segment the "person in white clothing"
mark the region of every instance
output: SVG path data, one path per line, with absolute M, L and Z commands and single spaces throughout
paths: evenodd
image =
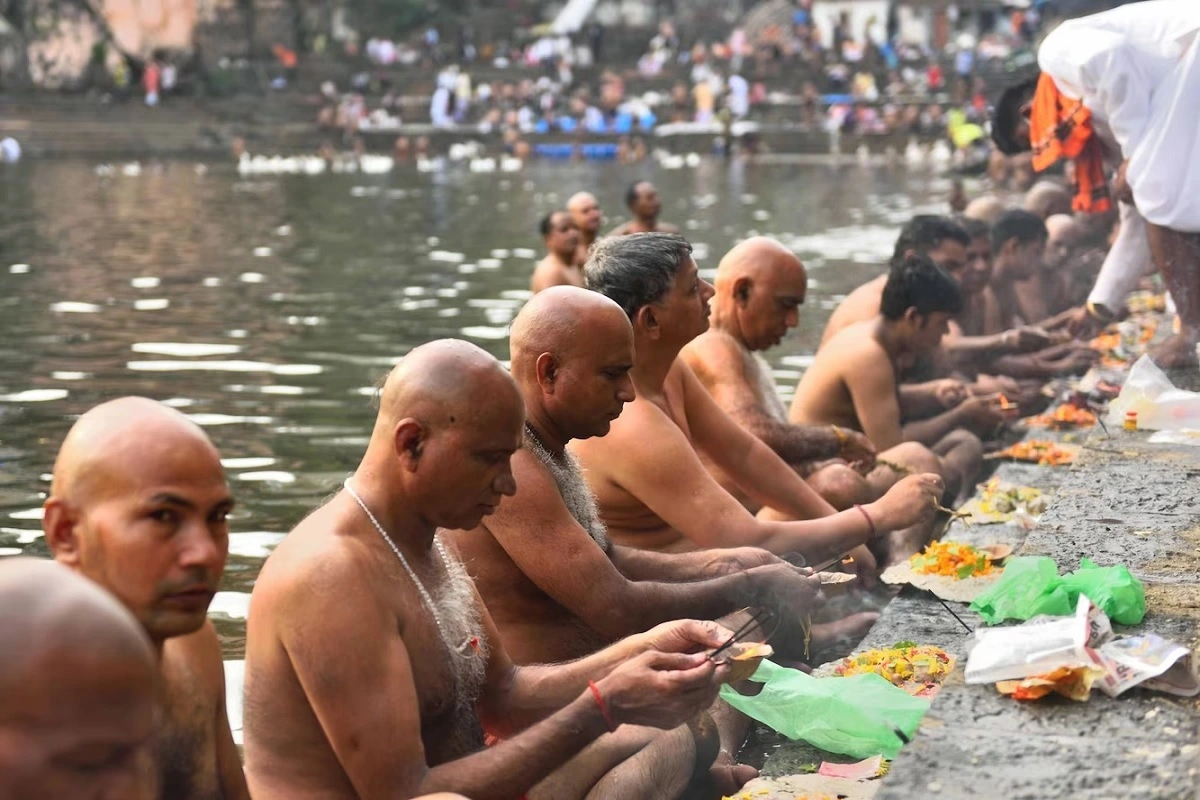
M 993 139 L 1006 155 L 1033 150 L 1035 168 L 1041 171 L 1062 158 L 1075 160 L 1076 183 L 1075 210 L 1095 213 L 1109 211 L 1115 198 L 1120 210 L 1121 232 L 1106 260 L 1085 308 L 1077 315 L 1076 328 L 1085 329 L 1114 317 L 1140 278 L 1154 268 L 1161 272 L 1179 314 L 1180 332 L 1150 351 L 1161 367 L 1179 367 L 1197 364 L 1196 344 L 1200 341 L 1200 191 L 1200 34 L 1200 4 L 1191 0 L 1149 0 L 1063 23 L 1046 38 L 1037 53 L 1041 77 L 1007 89 L 998 102 L 993 121 Z M 1115 171 L 1110 187 L 1105 176 L 1105 167 Z

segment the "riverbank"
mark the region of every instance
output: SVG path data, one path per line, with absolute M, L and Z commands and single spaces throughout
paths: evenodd
M 967 686 L 962 679 L 970 633 L 932 595 L 907 587 L 887 608 L 855 653 L 908 640 L 941 647 L 957 659 L 957 668 L 935 698 L 914 740 L 901 751 L 883 780 L 860 784 L 863 799 L 902 800 L 917 797 L 971 798 L 975 800 L 1060 797 L 1081 800 L 1121 797 L 1179 799 L 1193 797 L 1200 782 L 1200 699 L 1134 690 L 1112 699 L 1097 691 L 1084 704 L 1055 696 L 1031 704 L 1000 695 L 992 684 Z M 1145 583 L 1147 615 L 1140 625 L 1113 627 L 1121 634 L 1153 632 L 1197 651 L 1200 641 L 1200 447 L 1149 444 L 1150 434 L 1097 426 L 1084 437 L 1079 457 L 1070 468 L 1003 464 L 996 474 L 1005 483 L 1035 487 L 1050 495 L 1048 508 L 1030 532 L 1015 524 L 968 527 L 956 521 L 946 538 L 977 544 L 1010 543 L 1018 554 L 1054 557 L 1062 571 L 1076 570 L 1082 557 L 1104 566 L 1124 564 Z M 746 788 L 754 800 L 796 796 L 792 781 L 813 763 L 854 761 L 818 750 L 803 742 L 785 742 L 766 759 L 761 779 Z M 949 605 L 972 630 L 984 623 L 962 603 Z M 1200 377 L 1193 372 L 1170 376 L 1180 388 L 1200 388 Z M 1073 434 L 1048 434 L 1043 428 L 1035 437 L 1065 439 Z

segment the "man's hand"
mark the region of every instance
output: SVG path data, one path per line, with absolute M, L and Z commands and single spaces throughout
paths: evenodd
M 639 634 L 640 652 L 652 651 L 688 654 L 719 647 L 734 633 L 714 621 L 676 620 L 658 625 L 643 634 Z
M 1076 374 L 1088 371 L 1099 359 L 1101 355 L 1092 349 L 1080 348 L 1058 361 L 1054 362 L 1057 369 L 1063 374 Z
M 1070 315 L 1065 324 L 1067 330 L 1074 338 L 1085 339 L 1090 339 L 1096 336 L 1104 327 L 1106 321 L 1098 318 L 1085 306 L 1081 306 Z
M 1005 332 L 1001 337 L 1006 348 L 1009 352 L 1018 353 L 1024 353 L 1043 349 L 1053 343 L 1051 335 L 1039 327 L 1025 326 Z
M 596 685 L 615 722 L 649 726 L 667 730 L 682 724 L 710 706 L 715 699 L 723 678 L 728 673 L 729 665 L 715 665 L 702 653 L 690 654 L 649 651 L 627 661 L 616 668 Z
M 784 561 L 777 565 L 757 567 L 745 573 L 751 582 L 753 596 L 752 605 L 765 607 L 773 612 L 787 616 L 799 608 L 802 613 L 821 604 L 824 600 L 820 596 L 820 580 L 814 575 L 805 575 L 796 568 Z M 780 612 L 785 606 L 789 611 Z
M 860 584 L 865 588 L 872 588 L 876 583 L 879 570 L 876 558 L 869 548 L 864 545 L 853 549 L 848 555 L 853 559 L 855 573 Z
M 935 513 L 946 487 L 940 476 L 930 473 L 908 476 L 898 482 L 880 500 L 865 507 L 874 523 L 877 537 L 894 531 L 904 529 L 928 520 Z
M 1112 196 L 1118 201 L 1136 207 L 1131 187 L 1128 182 L 1127 177 L 1127 169 L 1129 162 L 1127 158 L 1118 168 L 1112 182 Z
M 942 379 L 934 382 L 934 396 L 942 408 L 949 410 L 957 407 L 965 401 L 968 395 L 967 387 L 960 381 L 953 379 Z
M 853 467 L 863 472 L 869 471 L 874 467 L 877 454 L 876 448 L 864 434 L 850 429 L 833 426 L 839 441 L 839 456 Z
M 713 557 L 711 572 L 715 578 L 738 573 L 758 567 L 775 564 L 784 563 L 779 557 L 766 550 L 755 547 L 739 547 L 713 550 Z
M 1019 382 L 1011 377 L 1001 376 L 980 375 L 971 388 L 972 395 L 985 396 L 1003 394 L 1011 399 L 1015 399 L 1022 391 Z
M 971 397 L 959 407 L 960 417 L 962 424 L 981 437 L 990 437 L 1008 418 L 999 408 L 997 395 L 986 397 Z

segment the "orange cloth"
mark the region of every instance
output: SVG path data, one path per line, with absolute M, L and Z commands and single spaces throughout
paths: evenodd
M 1079 100 L 1073 100 L 1062 95 L 1051 76 L 1043 72 L 1039 79 L 1032 105 L 1030 119 L 1030 136 L 1033 152 L 1033 166 L 1036 171 L 1043 171 L 1064 157 L 1075 162 L 1075 195 L 1072 208 L 1087 213 L 1102 213 L 1111 209 L 1112 205 L 1103 168 L 1103 153 L 1101 144 L 1093 129 L 1091 111 Z

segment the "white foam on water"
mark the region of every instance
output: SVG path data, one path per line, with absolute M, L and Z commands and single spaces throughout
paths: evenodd
M 130 280 L 131 286 L 135 288 L 154 288 L 159 286 L 161 282 L 158 277 L 150 276 L 143 277 L 137 277 Z
M 239 339 L 248 337 L 248 331 L 241 329 L 235 329 L 227 332 L 227 334 L 230 338 L 234 338 Z
M 435 295 L 440 298 L 454 298 L 458 296 L 459 292 L 457 289 L 451 288 L 441 288 L 436 290 Z
M 235 475 L 239 480 L 257 482 L 271 482 L 283 484 L 288 484 L 296 482 L 296 476 L 290 472 L 282 471 L 271 471 L 255 471 L 242 473 Z
M 33 529 L 0 527 L 0 533 L 17 536 L 15 540 L 17 544 L 29 544 L 45 537 L 41 528 Z
M 27 274 L 30 270 L 30 265 L 21 263 L 13 264 L 9 267 L 10 274 Z
M 262 394 L 270 395 L 293 396 L 308 394 L 311 390 L 305 387 L 286 385 L 269 385 L 260 387 L 259 390 Z
M 43 519 L 44 511 L 42 507 L 34 508 L 8 513 L 9 519 L 28 520 L 39 520 Z
M 460 329 L 461 334 L 469 338 L 481 340 L 496 341 L 507 339 L 509 335 L 507 327 L 471 326 Z
M 178 357 L 198 357 L 233 354 L 241 351 L 242 347 L 238 345 L 226 344 L 200 343 L 150 342 L 137 342 L 130 347 L 134 352 L 146 354 L 164 355 Z
M 210 288 L 217 287 L 221 285 L 221 279 L 217 277 L 205 277 L 202 282 L 202 286 Z
M 465 263 L 463 264 L 459 264 L 457 268 L 458 272 L 464 274 L 469 274 L 477 272 L 478 267 L 474 264 Z
M 267 257 L 271 256 L 273 252 L 271 248 L 266 246 L 261 246 L 254 248 L 253 255 L 257 257 Z
M 251 595 L 247 593 L 237 592 L 217 592 L 210 603 L 207 613 L 225 616 L 234 619 L 245 619 L 248 613 Z
M 462 263 L 465 259 L 465 254 L 451 251 L 438 250 L 434 250 L 429 253 L 430 260 L 446 263 Z
M 255 272 L 246 272 L 239 275 L 239 280 L 245 283 L 257 284 L 262 283 L 266 280 L 265 276 L 263 274 Z
M 503 263 L 500 259 L 490 258 L 478 259 L 478 268 L 492 270 L 502 268 Z
M 270 424 L 274 422 L 274 418 L 267 416 L 244 416 L 213 413 L 200 413 L 187 415 L 190 420 L 201 426 L 215 426 L 237 424 Z
M 471 283 L 463 280 L 459 280 L 454 282 L 453 287 L 459 291 L 463 291 L 471 287 Z
M 467 300 L 466 305 L 473 308 L 500 308 L 512 310 L 518 309 L 522 305 L 522 300 L 517 298 L 499 297 L 501 298 L 472 298 Z
M 190 361 L 156 360 L 158 361 L 131 361 L 126 364 L 127 368 L 136 371 L 151 372 L 199 371 L 248 372 L 261 372 L 285 375 L 307 375 L 318 374 L 324 371 L 324 366 L 308 364 L 294 364 L 280 365 L 246 360 Z
M 65 389 L 32 389 L 14 393 L 0 395 L 0 402 L 24 403 L 45 402 L 59 400 L 68 396 L 69 392 Z
M 166 298 L 152 298 L 150 299 L 143 299 L 135 300 L 134 305 L 134 309 L 138 311 L 151 311 L 164 310 L 170 306 L 170 300 Z
M 499 293 L 499 297 L 515 301 L 518 305 L 522 305 L 533 296 L 532 292 L 527 289 L 512 289 L 508 290 L 504 290 Z
M 221 465 L 227 469 L 259 469 L 276 464 L 276 459 L 272 457 L 242 457 L 240 458 L 225 458 L 221 459 Z
M 815 360 L 815 355 L 792 355 L 780 357 L 780 362 L 787 366 L 796 367 L 804 369 L 811 367 Z
M 435 298 L 427 298 L 418 300 L 405 300 L 400 302 L 399 306 L 401 310 L 410 311 L 431 308 L 435 308 L 440 305 L 440 301 Z
M 438 312 L 438 316 L 443 318 L 450 317 L 454 317 L 460 315 L 461 309 L 454 307 L 441 309 Z
M 426 291 L 424 287 L 418 286 L 408 286 L 404 288 L 402 293 L 406 296 L 420 296 L 424 295 Z
M 162 401 L 163 404 L 173 408 L 184 408 L 193 406 L 197 404 L 196 400 L 188 398 L 175 397 L 177 398 L 169 398 Z
M 101 306 L 90 303 L 71 301 L 63 301 L 50 304 L 50 310 L 57 313 L 98 313 L 102 310 Z
M 92 373 L 87 372 L 65 371 L 55 371 L 51 373 L 51 378 L 57 380 L 69 381 L 78 380 L 85 380 L 91 377 Z
M 507 249 L 494 249 L 490 251 L 490 257 L 498 259 L 507 259 L 510 255 L 510 251 Z
M 533 259 L 537 257 L 536 251 L 528 248 L 516 248 L 512 250 L 512 255 L 517 258 L 529 259 Z
M 486 320 L 494 325 L 507 325 L 514 318 L 515 314 L 514 310 L 503 308 L 490 308 L 485 310 Z
M 21 555 L 23 551 L 19 548 L 5 547 L 0 547 L 0 557 L 14 556 Z

